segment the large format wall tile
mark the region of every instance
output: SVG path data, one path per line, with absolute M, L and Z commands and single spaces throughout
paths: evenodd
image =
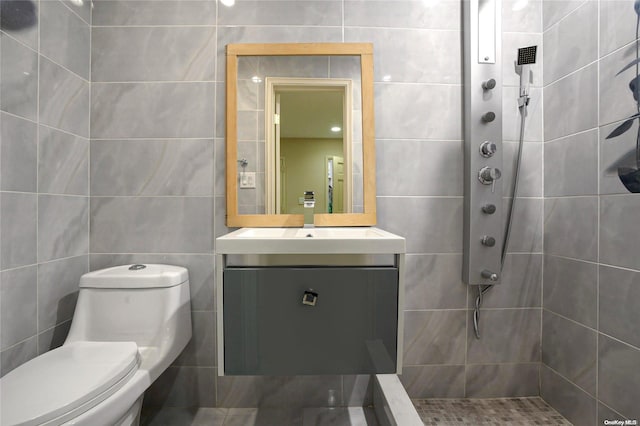
M 417 196 L 442 195 L 463 196 L 463 143 L 459 141 L 447 141 L 397 140 L 376 140 L 376 189 L 377 195 L 410 195 Z M 425 167 L 421 161 L 415 159 L 429 159 L 429 167 Z M 398 168 L 399 163 L 404 166 Z
M 36 265 L 0 272 L 0 332 L 0 350 L 4 350 L 13 345 L 35 335 L 37 330 L 37 309 L 36 296 L 37 270 Z
M 256 42 L 265 43 L 305 43 L 328 42 L 343 42 L 343 30 L 338 26 L 327 27 L 309 26 L 260 26 L 256 25 L 248 26 L 224 26 L 220 25 L 218 28 L 217 51 L 217 75 L 220 80 L 225 74 L 226 58 L 225 53 L 227 44 L 238 43 L 252 43 Z M 360 40 L 365 43 L 368 40 Z
M 212 203 L 210 197 L 94 197 L 91 203 L 91 253 L 206 253 L 212 251 Z
M 502 28 L 503 32 L 517 32 L 542 33 L 542 24 L 543 0 L 531 0 L 525 3 L 514 0 L 504 0 L 502 3 Z
M 173 365 L 178 366 L 207 367 L 211 367 L 215 366 L 216 349 L 216 320 L 214 311 L 198 311 L 191 313 L 192 325 L 192 337 L 185 348 L 174 362 Z
M 55 259 L 80 255 L 88 253 L 89 241 L 89 201 L 88 197 L 51 195 L 40 195 L 38 199 L 38 261 L 42 262 Z
M 114 0 L 93 0 L 93 17 L 94 32 L 96 26 L 115 25 L 125 26 L 142 25 L 214 25 L 216 18 L 216 2 L 212 1 L 169 0 L 163 1 Z
M 37 355 L 37 338 L 34 336 L 15 345 L 5 350 L 0 353 L 0 378 L 22 364 L 36 357 Z
M 550 85 L 545 88 L 544 117 L 544 139 L 547 141 L 597 127 L 598 120 L 597 64 L 593 64 Z
M 38 330 L 43 331 L 69 320 L 73 317 L 77 300 L 80 276 L 88 272 L 88 255 L 84 255 L 45 263 L 38 265 Z
M 614 340 L 600 334 L 598 342 L 599 346 L 598 381 L 598 395 L 600 400 L 629 419 L 640 419 L 640 408 L 637 403 L 640 399 L 640 370 L 638 366 L 640 362 L 640 350 Z
M 91 72 L 92 82 L 119 81 L 213 81 L 215 74 L 215 27 L 108 27 L 92 29 L 92 49 Z M 128 64 L 124 68 L 121 64 Z
M 609 0 L 599 2 L 600 12 L 600 56 L 603 56 L 635 40 L 636 22 L 637 15 L 634 9 L 634 0 Z
M 342 2 L 334 0 L 316 1 L 311 0 L 303 3 L 290 0 L 274 0 L 266 3 L 262 1 L 246 1 L 238 2 L 232 7 L 218 7 L 218 25 L 278 25 L 301 26 L 338 26 L 342 24 Z
M 374 80 L 379 81 L 455 84 L 462 84 L 462 75 L 461 49 L 462 47 L 461 32 L 457 30 L 447 31 L 439 30 L 435 31 L 410 29 L 349 28 L 345 29 L 345 42 L 367 40 L 374 44 Z M 430 53 L 427 55 L 416 55 L 415 51 L 423 50 Z M 404 40 L 400 45 L 396 40 Z
M 640 198 L 634 194 L 620 195 L 601 196 L 600 201 L 600 261 L 607 264 L 626 267 L 634 269 L 640 269 L 640 258 L 637 251 L 637 243 L 640 239 L 640 228 L 637 221 L 637 213 L 640 206 Z
M 0 113 L 0 127 L 1 159 L 0 180 L 1 190 L 8 191 L 35 192 L 37 188 L 37 126 L 33 122 L 4 113 Z
M 555 140 L 544 145 L 544 192 L 545 196 L 550 197 L 573 195 L 596 195 L 598 190 L 598 131 L 594 129 L 590 131 Z
M 522 154 L 521 163 L 518 180 L 518 192 L 517 197 L 542 197 L 543 193 L 543 145 L 540 143 L 524 143 L 522 146 Z M 516 142 L 503 142 L 502 147 L 503 152 L 502 183 L 502 192 L 504 196 L 512 197 L 514 183 L 514 176 L 520 144 Z
M 61 65 L 89 81 L 90 57 L 90 29 L 88 24 L 81 19 L 60 1 L 43 1 L 40 5 L 40 53 L 55 62 Z
M 462 256 L 458 254 L 444 254 L 440 255 L 407 255 L 406 260 L 405 285 L 405 310 L 422 309 L 448 309 L 465 308 L 467 295 L 467 286 L 463 283 L 460 272 L 462 267 Z
M 529 364 L 502 364 L 480 365 L 469 365 L 466 370 L 466 393 L 465 397 L 470 398 L 522 397 L 538 396 L 540 392 L 539 389 L 539 373 L 540 365 L 537 363 Z
M 544 81 L 547 85 L 572 72 L 598 59 L 598 1 L 587 1 L 581 6 L 556 25 L 544 32 Z M 575 30 L 580 27 L 582 31 Z
M 457 2 L 451 2 L 447 0 L 437 0 L 429 3 L 403 0 L 391 2 L 380 0 L 346 0 L 344 4 L 344 16 L 345 26 L 364 27 L 411 28 L 436 29 L 449 29 L 456 30 L 461 28 L 461 4 Z
M 640 348 L 640 317 L 637 312 L 640 305 L 640 272 L 614 268 L 604 266 L 600 266 L 599 271 L 600 275 L 599 284 L 599 331 L 614 337 L 635 346 Z
M 214 407 L 216 400 L 216 387 L 215 372 L 214 368 L 176 367 L 171 367 L 167 368 L 145 393 L 145 403 L 150 406 L 157 407 L 165 406 L 174 407 Z
M 589 426 L 596 426 L 596 403 L 595 399 L 573 384 L 543 364 L 541 367 L 541 397 L 565 417 L 574 425 Z
M 638 129 L 639 121 L 635 119 L 632 125 L 624 134 L 608 139 L 607 138 L 614 130 L 623 123 L 617 122 L 612 124 L 600 127 L 600 194 L 626 194 L 628 191 L 621 181 L 618 173 L 619 167 L 628 168 L 636 168 L 636 145 L 638 134 Z
M 482 307 L 489 308 L 540 307 L 542 294 L 542 254 L 507 254 L 500 283 L 483 296 Z M 468 306 L 473 309 L 477 296 L 477 286 L 469 286 Z
M 213 195 L 213 140 L 207 139 L 197 140 L 95 140 L 91 142 L 91 196 L 120 195 L 183 195 L 188 196 Z
M 602 58 L 599 62 L 599 124 L 602 125 L 613 123 L 627 118 L 638 112 L 636 100 L 634 98 L 634 93 L 630 86 L 636 75 L 637 68 L 633 66 L 618 74 L 622 69 L 636 59 L 636 48 L 635 43 L 626 46 L 612 54 Z
M 79 195 L 89 195 L 89 140 L 40 125 L 39 138 L 38 192 L 43 193 Z
M 124 138 L 135 137 L 142 138 L 209 137 L 213 136 L 214 127 L 212 119 L 214 115 L 214 87 L 212 83 L 93 83 L 92 87 L 91 108 L 91 128 L 92 138 Z
M 0 269 L 8 269 L 36 263 L 37 257 L 37 195 L 33 194 L 12 193 L 2 192 L 0 196 L 0 233 L 3 237 L 0 241 Z
M 509 244 L 508 253 L 537 253 L 542 252 L 543 244 L 543 200 L 530 198 L 518 198 L 514 209 L 512 225 Z M 506 228 L 508 206 L 511 201 L 510 199 L 503 198 L 503 217 L 504 225 Z
M 9 37 L 2 35 L 0 39 L 0 74 L 3 78 L 0 82 L 0 108 L 5 111 L 34 121 L 37 117 L 38 87 L 38 54 Z
M 375 85 L 375 95 L 376 137 L 383 139 L 419 139 L 462 140 L 462 123 L 460 119 L 462 112 L 462 106 L 461 85 L 428 85 L 381 83 Z M 420 115 L 414 112 L 421 111 Z
M 593 1 L 591 0 L 560 0 L 556 1 L 542 1 L 542 9 L 543 29 L 544 31 L 548 30 L 551 26 L 556 24 L 587 1 Z
M 597 332 L 545 310 L 543 316 L 542 347 L 542 362 L 593 396 L 596 393 L 597 341 Z
M 519 141 L 520 137 L 522 112 L 518 105 L 519 91 L 518 87 L 503 87 L 502 111 L 503 117 L 503 140 L 508 141 Z M 537 88 L 530 88 L 530 101 L 527 108 L 527 112 L 525 124 L 524 140 L 534 142 L 542 142 L 543 138 L 543 127 L 542 123 L 543 117 L 543 113 L 542 90 Z
M 536 362 L 540 360 L 540 343 L 541 339 L 540 332 L 541 309 L 502 309 L 498 310 L 480 310 L 480 339 L 475 338 L 474 330 L 472 326 L 467 327 L 467 363 L 501 363 Z M 472 312 L 467 320 L 472 324 Z
M 597 322 L 597 264 L 547 255 L 544 260 L 544 299 L 543 304 L 544 308 L 592 328 L 596 328 Z
M 440 310 L 438 311 L 406 311 L 404 327 L 404 364 L 409 365 L 442 364 L 464 364 L 465 330 L 466 310 Z
M 89 82 L 46 59 L 41 56 L 40 63 L 40 80 L 39 115 L 40 123 L 84 137 L 89 137 L 89 122 L 90 88 Z
M 597 257 L 597 249 L 598 201 L 597 197 L 577 197 L 573 198 L 554 198 L 545 200 L 544 243 L 544 253 L 578 259 L 595 261 Z
M 398 197 L 377 197 L 377 217 L 378 225 L 384 229 L 402 236 L 406 238 L 407 253 L 462 253 L 463 198 L 420 198 Z
M 410 398 L 416 399 L 431 398 L 461 398 L 465 396 L 464 392 L 465 386 L 465 365 L 429 365 L 427 366 L 404 366 L 402 373 L 399 377 Z

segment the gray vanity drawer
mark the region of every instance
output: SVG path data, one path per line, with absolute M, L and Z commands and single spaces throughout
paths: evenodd
M 316 267 L 286 268 L 272 267 L 250 268 L 245 267 L 224 269 L 224 355 L 225 375 L 360 374 L 395 373 L 397 359 L 398 269 L 394 267 Z M 309 290 L 318 293 L 315 306 L 303 304 L 304 293 Z M 313 295 L 308 295 L 308 302 L 312 303 Z

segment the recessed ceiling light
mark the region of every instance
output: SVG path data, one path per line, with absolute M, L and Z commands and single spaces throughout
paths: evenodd
M 230 7 L 234 5 L 235 4 L 235 0 L 220 0 L 222 4 L 228 7 Z
M 341 128 L 337 126 L 333 126 L 335 127 L 331 127 L 331 131 L 334 132 L 340 132 L 341 130 Z

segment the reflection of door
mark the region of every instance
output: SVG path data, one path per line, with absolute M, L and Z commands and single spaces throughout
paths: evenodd
M 285 209 L 286 205 L 286 201 L 287 193 L 286 189 L 287 187 L 286 182 L 287 184 L 286 173 L 286 166 L 285 157 L 281 155 L 280 160 L 280 171 L 279 175 L 280 179 L 280 183 L 279 187 L 280 193 L 279 205 L 280 213 L 286 213 Z
M 326 157 L 326 179 L 327 197 L 328 213 L 344 213 L 344 161 L 343 157 L 335 156 Z
M 276 201 L 275 211 L 281 213 L 286 213 L 286 193 L 285 189 L 286 181 L 283 177 L 287 176 L 283 172 L 281 168 L 284 164 L 284 158 L 281 157 L 280 147 L 281 137 L 280 114 L 281 110 L 280 99 L 280 94 L 275 93 L 275 110 L 273 120 L 273 128 L 275 145 L 273 161 L 274 161 L 276 166 L 275 175 L 275 203 Z M 270 204 L 271 197 L 267 196 L 268 204 Z M 279 162 L 278 159 L 282 159 Z

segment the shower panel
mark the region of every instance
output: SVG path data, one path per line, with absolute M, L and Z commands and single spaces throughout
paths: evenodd
M 503 225 L 502 178 L 502 90 L 501 31 L 501 0 L 469 0 L 463 2 L 464 12 L 464 104 L 465 171 L 464 192 L 464 238 L 463 281 L 470 285 L 492 285 L 500 282 Z

